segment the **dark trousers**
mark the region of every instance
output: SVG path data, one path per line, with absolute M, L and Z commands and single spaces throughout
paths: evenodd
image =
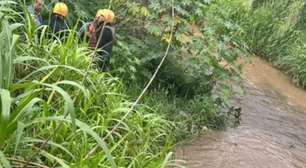
M 103 72 L 105 72 L 109 71 L 110 58 L 110 54 L 107 54 L 109 53 L 103 51 L 99 51 L 97 54 L 97 65 L 99 70 Z

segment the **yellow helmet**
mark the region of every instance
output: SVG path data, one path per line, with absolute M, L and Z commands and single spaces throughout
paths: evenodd
M 68 8 L 66 4 L 64 3 L 59 2 L 58 4 L 57 2 L 53 9 L 53 13 L 58 14 L 65 17 L 68 15 Z
M 104 19 L 103 21 L 107 23 L 112 23 L 114 21 L 115 15 L 113 11 L 108 9 L 101 9 L 100 11 L 99 9 L 96 15 L 96 17 L 102 16 Z

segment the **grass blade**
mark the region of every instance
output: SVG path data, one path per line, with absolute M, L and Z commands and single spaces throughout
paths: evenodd
M 70 168 L 70 166 L 65 163 L 65 161 L 47 152 L 43 150 L 41 150 L 41 154 L 47 158 L 52 161 L 56 161 L 57 163 L 61 165 L 62 168 Z
M 19 144 L 22 137 L 23 132 L 25 128 L 25 124 L 21 122 L 18 122 L 17 126 L 16 135 L 16 140 L 14 152 L 14 156 L 16 155 Z
M 74 105 L 73 101 L 68 93 L 64 90 L 56 85 L 52 84 L 41 83 L 37 82 L 37 84 L 41 84 L 40 85 L 48 87 L 60 94 L 63 98 L 65 102 L 63 103 L 65 104 L 64 107 L 64 114 L 67 115 L 65 114 L 70 114 L 70 115 L 72 122 L 73 126 L 75 126 L 76 119 L 75 108 L 74 110 Z
M 170 153 L 168 153 L 166 157 L 160 167 L 161 168 L 166 168 L 168 163 L 171 158 L 173 154 L 171 151 Z
M 76 87 L 81 90 L 86 98 L 90 97 L 89 96 L 89 93 L 88 92 L 85 88 L 85 87 L 77 83 L 77 82 L 65 80 L 66 81 L 62 81 L 55 83 L 58 85 L 62 84 L 66 85 L 70 85 Z
M 1 116 L 0 118 L 2 122 L 7 122 L 9 120 L 10 116 L 11 101 L 10 92 L 8 90 L 2 89 L 0 90 L 1 106 Z
M 117 168 L 116 164 L 113 157 L 112 156 L 110 151 L 108 147 L 107 146 L 106 142 L 101 139 L 98 134 L 91 129 L 87 124 L 76 119 L 76 125 L 83 131 L 88 134 L 92 136 L 98 144 L 103 150 L 104 152 L 107 156 L 108 161 L 111 163 L 111 167 L 113 168 Z M 58 117 L 54 117 L 38 118 L 33 121 L 34 122 L 29 123 L 30 125 L 41 122 L 50 121 L 60 121 L 64 122 L 71 123 L 71 120 L 67 119 L 66 120 L 64 116 L 60 116 Z
M 47 144 L 50 144 L 48 145 L 53 146 L 60 149 L 70 156 L 74 161 L 75 159 L 75 158 L 73 154 L 67 149 L 61 145 L 57 143 L 50 141 L 48 141 Z M 45 143 L 45 141 L 40 139 L 32 138 L 27 138 L 21 142 L 27 144 L 32 143 Z
M 9 162 L 2 151 L 0 151 L 0 167 L 1 165 L 5 168 L 11 168 L 11 166 Z

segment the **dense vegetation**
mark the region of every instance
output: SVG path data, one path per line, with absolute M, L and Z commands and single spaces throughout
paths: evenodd
M 126 1 L 122 0 L 102 1 L 91 0 L 65 1 L 71 10 L 67 19 L 71 29 L 65 42 L 51 36 L 47 26 L 35 27 L 27 12 L 26 6 L 32 2 L 1 0 L 0 5 L 0 109 L 0 167 L 34 166 L 40 167 L 164 167 L 179 163 L 173 161 L 172 150 L 176 143 L 195 134 L 202 133 L 208 129 L 218 129 L 226 127 L 229 117 L 228 110 L 232 89 L 227 84 L 230 79 L 239 82 L 239 67 L 234 64 L 237 57 L 248 53 L 263 57 L 292 77 L 293 81 L 306 89 L 305 57 L 306 53 L 305 37 L 306 23 L 305 17 L 306 3 L 302 0 L 208 0 L 200 2 L 196 0 L 168 1 Z M 83 23 L 91 20 L 99 8 L 110 8 L 116 12 L 116 42 L 111 60 L 111 72 L 101 74 L 92 63 L 92 51 L 87 48 L 87 44 L 78 38 L 78 30 Z M 43 17 L 48 18 L 54 2 L 47 1 Z M 152 78 L 152 85 L 147 85 Z M 147 91 L 144 86 L 149 86 Z
M 221 19 L 217 21 L 211 20 L 207 22 L 217 30 L 221 36 L 227 36 L 236 45 L 249 51 L 249 53 L 262 57 L 269 61 L 274 65 L 279 68 L 292 77 L 293 81 L 300 86 L 306 88 L 305 58 L 306 52 L 305 40 L 306 26 L 305 14 L 306 10 L 306 3 L 302 0 L 257 0 L 249 1 L 235 0 L 233 1 L 219 1 L 211 8 L 214 15 L 218 15 Z M 227 24 L 222 23 L 227 22 Z
M 196 0 L 170 1 L 134 1 L 114 0 L 110 1 L 82 0 L 75 2 L 66 1 L 70 8 L 68 22 L 71 28 L 65 41 L 50 37 L 47 26 L 35 27 L 26 9 L 27 2 L 5 0 L 0 2 L 0 99 L 0 167 L 28 166 L 37 167 L 144 167 L 165 167 L 174 164 L 171 151 L 174 144 L 186 137 L 202 132 L 210 128 L 225 128 L 228 117 L 225 108 L 229 106 L 228 101 L 231 95 L 231 88 L 225 84 L 230 78 L 239 81 L 239 68 L 233 64 L 240 50 L 234 45 L 235 41 L 226 37 L 224 31 L 220 31 L 218 26 L 208 24 L 204 18 L 213 19 L 215 8 L 219 1 L 206 1 L 200 2 Z M 79 27 L 85 21 L 90 21 L 98 8 L 109 8 L 114 10 L 116 14 L 117 39 L 111 61 L 111 71 L 107 73 L 99 73 L 92 64 L 92 52 L 87 48 L 87 44 L 79 40 L 77 33 Z M 150 79 L 155 79 L 143 97 L 138 97 Z M 156 77 L 152 78 L 159 64 L 163 65 Z M 48 17 L 52 4 L 47 6 L 44 17 Z M 224 26 L 229 22 L 223 22 Z

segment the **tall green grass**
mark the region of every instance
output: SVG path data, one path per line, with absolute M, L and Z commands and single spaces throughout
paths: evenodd
M 1 35 L 4 40 L 1 44 L 2 48 L 1 53 L 1 88 L 1 134 L 1 150 L 5 153 L 10 154 L 7 158 L 13 164 L 21 164 L 25 160 L 30 164 L 37 163 L 49 165 L 59 165 L 63 167 L 86 165 L 94 160 L 94 166 L 103 165 L 104 167 L 131 166 L 139 167 L 144 164 L 155 164 L 149 158 L 155 155 L 159 158 L 166 157 L 168 150 L 159 154 L 159 148 L 153 151 L 154 144 L 167 141 L 167 133 L 162 133 L 163 130 L 169 130 L 169 121 L 154 115 L 147 115 L 144 109 L 139 112 L 136 112 L 106 139 L 101 138 L 115 125 L 129 105 L 124 95 L 120 93 L 120 84 L 118 80 L 105 74 L 100 74 L 90 67 L 90 61 L 88 48 L 79 45 L 72 30 L 64 42 L 57 40 L 53 41 L 44 37 L 38 38 L 27 29 L 26 41 L 16 46 L 17 39 L 13 32 L 17 26 L 5 19 L 2 20 Z M 96 142 L 102 149 L 92 158 L 84 160 L 86 154 Z M 133 147 L 133 139 L 139 140 L 143 140 L 144 144 L 150 144 Z M 143 122 L 155 121 L 158 127 L 148 126 L 142 126 Z M 141 131 L 146 128 L 150 134 Z M 16 70 L 16 79 L 12 76 Z M 24 29 L 31 27 L 25 24 Z M 112 155 L 121 156 L 116 158 Z M 151 131 L 151 129 L 160 131 Z
M 216 28 L 222 36 L 231 39 L 232 42 L 245 49 L 250 53 L 264 58 L 283 71 L 292 77 L 293 81 L 302 87 L 306 88 L 305 61 L 305 27 L 304 25 L 305 1 L 299 0 L 298 1 L 282 0 L 277 1 L 271 0 L 256 0 L 252 1 L 252 6 L 242 5 L 244 3 L 238 0 L 237 0 L 229 2 L 223 1 L 212 6 L 207 13 L 207 18 L 210 18 L 208 23 Z M 214 15 L 218 17 L 217 21 L 212 20 Z
M 253 41 L 248 43 L 252 44 L 261 43 L 261 47 L 257 47 L 257 51 L 261 50 L 260 56 L 264 57 L 271 61 L 275 65 L 277 66 L 292 77 L 294 82 L 303 87 L 305 87 L 306 81 L 303 62 L 303 56 L 305 53 L 305 49 L 304 45 L 305 41 L 304 34 L 301 30 L 301 26 L 298 29 L 297 25 L 302 25 L 299 23 L 303 20 L 300 19 L 305 1 L 296 1 L 292 2 L 283 0 L 282 2 L 276 1 L 273 3 L 267 3 L 259 8 L 254 10 L 252 13 L 256 16 L 262 15 L 266 17 L 260 19 L 258 18 L 250 19 L 255 23 L 260 23 L 256 29 L 259 30 L 269 30 L 270 32 L 262 33 L 265 31 L 259 31 L 254 35 L 262 38 Z M 255 47 L 250 44 L 251 48 L 255 48 Z M 267 22 L 261 21 L 263 20 L 267 20 Z M 246 25 L 244 29 L 247 29 Z

